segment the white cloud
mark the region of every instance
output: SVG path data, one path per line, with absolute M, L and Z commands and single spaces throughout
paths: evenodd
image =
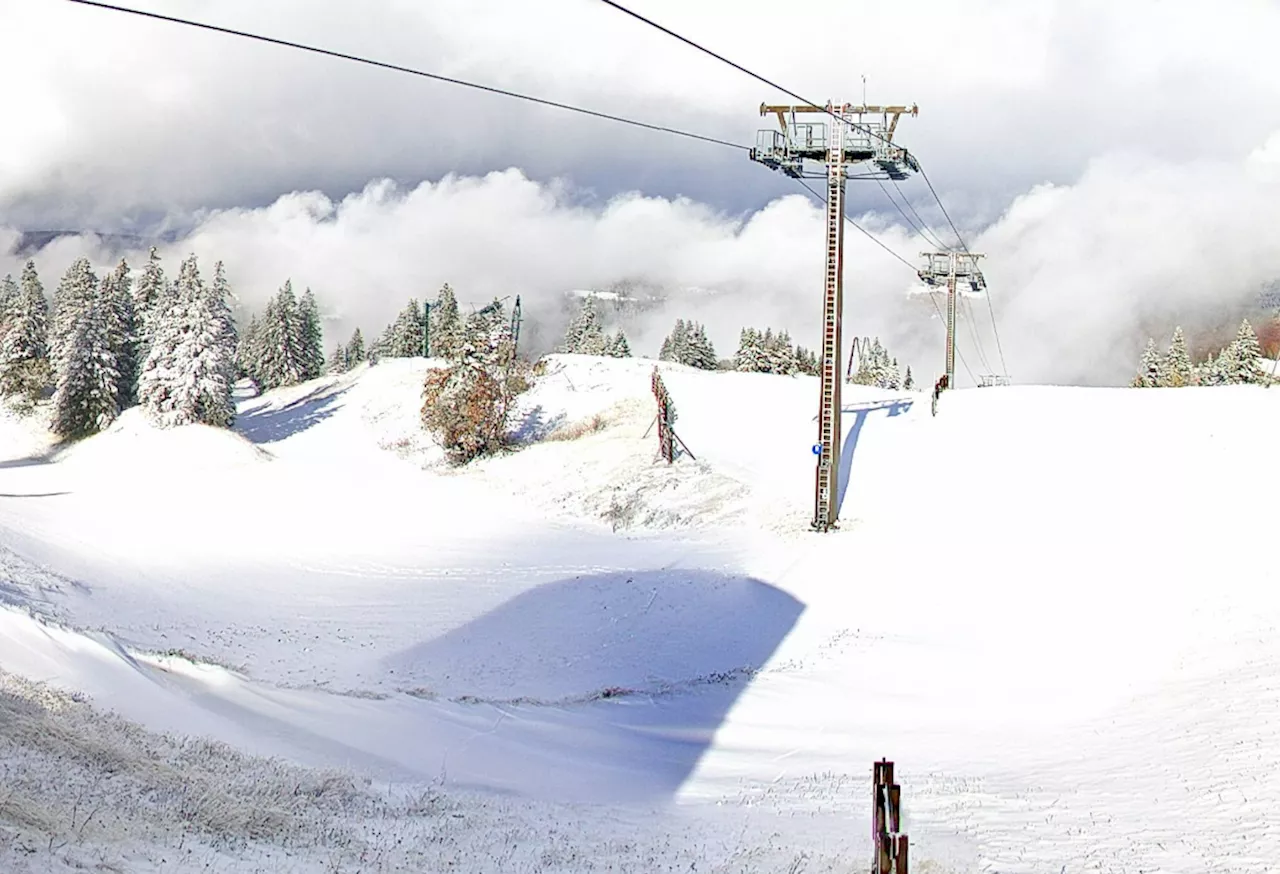
M 14 83 L 32 121 L 12 124 L 0 164 L 0 203 L 11 221 L 41 226 L 74 224 L 113 229 L 173 209 L 267 203 L 286 191 L 318 189 L 340 196 L 384 175 L 406 182 L 518 166 L 538 180 L 566 176 L 607 196 L 633 188 L 672 195 L 681 192 L 729 209 L 760 206 L 787 190 L 785 182 L 730 151 L 340 61 L 62 2 L 7 0 L 0 78 Z M 1243 156 L 1270 131 L 1264 107 L 1280 100 L 1280 72 L 1273 46 L 1280 33 L 1280 7 L 1254 0 L 1209 7 L 1187 0 L 1039 0 L 976 0 L 962 4 L 925 0 L 871 6 L 826 0 L 796 0 L 785 12 L 723 0 L 645 0 L 638 9 L 815 100 L 859 98 L 866 73 L 872 101 L 919 102 L 920 117 L 904 120 L 899 137 L 921 157 L 960 219 L 979 224 L 1000 214 L 1014 195 L 1041 181 L 1072 182 L 1092 159 L 1118 149 L 1139 149 L 1173 160 Z M 399 0 L 275 2 L 172 0 L 159 7 L 165 12 L 330 47 L 749 143 L 765 121 L 755 111 L 761 101 L 782 98 L 759 83 L 600 4 L 582 0 L 439 0 L 430 4 Z M 857 191 L 860 203 L 886 208 L 878 191 Z
M 468 301 L 519 292 L 535 313 L 563 290 L 629 277 L 718 290 L 729 297 L 691 298 L 634 341 L 651 352 L 676 314 L 706 320 L 721 353 L 729 353 L 742 324 L 773 324 L 814 345 L 822 258 L 820 211 L 785 180 L 732 152 L 334 60 L 63 3 L 7 0 L 0 78 L 24 84 L 10 96 L 10 131 L 0 143 L 0 223 L 24 227 L 195 227 L 189 239 L 165 253 L 172 269 L 186 250 L 224 259 L 244 296 L 260 301 L 287 277 L 327 299 L 343 328 L 379 329 L 410 295 L 422 297 L 449 280 Z M 817 100 L 860 98 L 865 72 L 871 101 L 918 101 L 921 115 L 902 120 L 898 138 L 920 156 L 975 249 L 985 251 L 1010 371 L 1019 380 L 1116 381 L 1126 377 L 1134 346 L 1168 319 L 1226 318 L 1280 267 L 1267 228 L 1275 226 L 1278 137 L 1262 107 L 1280 102 L 1279 7 L 1253 0 L 1213 8 L 1189 0 L 905 2 L 868 7 L 826 0 L 796 0 L 786 16 L 724 0 L 645 0 L 638 9 Z M 162 10 L 489 83 L 747 143 L 767 121 L 755 111 L 770 89 L 603 6 L 581 0 L 438 0 L 371 0 L 367 3 L 172 0 Z M 940 327 L 926 301 L 905 299 L 911 272 L 851 230 L 846 334 L 880 334 L 925 380 L 941 363 Z M 923 241 L 908 238 L 875 185 L 851 188 L 852 211 L 912 262 Z M 87 241 L 61 239 L 39 258 L 49 285 Z M 918 179 L 902 187 L 937 229 L 945 226 Z M 998 369 L 988 315 L 979 304 L 975 326 Z M 960 349 L 982 370 L 965 326 Z
M 823 253 L 821 207 L 803 195 L 782 198 L 743 218 L 692 201 L 622 194 L 602 205 L 587 205 L 569 183 L 541 184 L 512 169 L 479 177 L 450 177 L 403 190 L 383 180 L 337 202 L 315 192 L 290 194 L 263 208 L 214 211 L 201 216 L 191 237 L 162 251 L 170 270 L 191 250 L 207 265 L 221 257 L 240 296 L 257 307 L 287 278 L 315 290 L 333 318 L 331 340 L 359 324 L 367 334 L 380 330 L 409 297 L 431 296 L 447 280 L 466 302 L 519 294 L 533 319 L 554 322 L 564 292 L 632 278 L 673 288 L 713 290 L 715 295 L 686 293 L 632 336 L 637 352 L 653 354 L 676 316 L 704 320 L 721 355 L 730 355 L 743 325 L 788 329 L 802 344 L 817 345 Z M 1188 326 L 1228 323 L 1252 302 L 1260 284 L 1280 274 L 1280 245 L 1272 231 L 1280 221 L 1280 180 L 1261 181 L 1251 172 L 1256 160 L 1179 162 L 1131 155 L 1097 159 L 1073 185 L 1035 185 L 968 244 L 983 254 L 1010 371 L 1017 381 L 1117 383 L 1127 379 L 1147 331 L 1163 331 L 1176 320 Z M 904 294 L 917 284 L 911 271 L 853 229 L 847 230 L 846 335 L 879 335 L 922 382 L 937 375 L 942 359 L 942 328 L 927 299 Z M 959 347 L 974 372 L 1000 369 L 986 302 L 976 299 L 963 313 Z M 55 242 L 38 259 L 48 285 L 82 251 L 107 260 L 85 240 Z M 924 243 L 873 213 L 858 218 L 887 245 L 913 262 Z M 989 360 L 982 366 L 971 331 L 977 332 Z

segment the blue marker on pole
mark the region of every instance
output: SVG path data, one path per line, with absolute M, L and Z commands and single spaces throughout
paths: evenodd
M 812 447 L 812 453 L 815 455 L 821 455 L 822 451 L 822 444 L 814 444 Z

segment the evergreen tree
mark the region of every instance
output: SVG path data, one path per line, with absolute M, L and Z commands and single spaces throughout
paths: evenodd
M 1140 364 L 1139 371 L 1132 383 L 1132 387 L 1159 387 L 1162 383 L 1162 362 L 1153 337 L 1148 339 L 1148 343 L 1143 353 Z
M 495 298 L 492 302 L 480 310 L 469 315 L 466 320 L 463 333 L 466 345 L 478 350 L 484 350 L 483 354 L 494 366 L 506 366 L 514 356 L 515 350 L 511 324 L 502 301 Z M 606 354 L 607 343 L 602 339 L 600 354 Z
M 83 268 L 73 267 L 75 280 L 64 289 L 61 315 L 66 324 L 66 335 L 62 338 L 54 400 L 53 431 L 64 439 L 76 439 L 102 431 L 119 415 L 118 374 L 111 335 L 111 300 L 105 296 L 80 296 L 78 283 L 83 281 Z
M 361 330 L 357 327 L 354 331 L 346 347 L 346 358 L 347 364 L 346 369 L 351 369 L 365 359 L 366 353 L 365 345 Z
M 299 312 L 302 347 L 304 380 L 315 379 L 323 374 L 325 365 L 321 319 L 316 299 L 309 286 L 305 291 L 299 303 Z
M 1212 384 L 1219 385 L 1225 385 L 1234 384 L 1239 369 L 1238 346 L 1233 342 L 1222 349 L 1215 360 L 1211 376 Z
M 767 372 L 779 375 L 793 375 L 796 371 L 796 362 L 795 351 L 789 333 L 784 330 L 776 334 L 767 331 L 764 346 Z
M 439 291 L 436 301 L 430 309 L 430 352 L 433 357 L 453 358 L 460 354 L 464 339 L 462 322 L 455 294 L 449 284 L 445 283 Z
M 223 262 L 219 261 L 215 263 L 213 282 L 198 299 L 201 305 L 196 314 L 197 325 L 208 325 L 213 339 L 206 341 L 200 360 L 202 378 L 206 380 L 198 409 L 198 421 L 217 426 L 230 427 L 235 417 L 233 391 L 237 376 L 236 356 L 239 345 L 238 331 L 232 308 L 233 293 L 226 278 Z
M 676 362 L 701 369 L 714 370 L 718 368 L 718 359 L 713 345 L 706 334 L 705 326 L 700 323 L 678 319 L 672 331 L 664 341 L 660 353 L 660 359 Z
M 902 386 L 903 390 L 914 390 L 914 380 L 910 366 L 908 364 Z
M 423 355 L 424 335 L 424 327 L 422 319 L 422 309 L 416 299 L 410 299 L 404 308 L 399 312 L 389 328 L 382 354 L 388 357 L 419 357 Z
M 874 338 L 869 348 L 863 341 L 858 363 L 858 369 L 848 381 L 852 383 L 877 387 L 883 389 L 898 389 L 901 385 L 901 375 L 897 359 L 891 357 L 878 338 Z
M 1217 356 L 1209 354 L 1204 361 L 1193 368 L 1193 377 L 1195 385 L 1204 386 L 1209 386 L 1221 384 L 1221 375 Z M 1138 384 L 1139 380 L 1135 379 L 1134 384 Z
M 391 355 L 393 351 L 394 339 L 394 322 L 385 327 L 382 333 L 373 343 L 369 344 L 368 351 L 371 355 L 386 356 Z
M 232 393 L 235 372 L 236 336 L 225 280 L 207 287 L 199 274 L 196 256 L 191 255 L 182 263 L 176 285 L 162 300 L 156 319 L 152 345 L 145 363 L 139 387 L 139 396 L 154 421 L 164 427 L 198 423 L 228 428 L 234 422 L 235 410 Z
M 622 330 L 618 329 L 608 340 L 607 354 L 613 357 L 620 358 L 624 358 L 631 357 L 631 351 L 628 340 Z
M 659 360 L 673 361 L 683 363 L 688 354 L 689 338 L 689 327 L 683 319 L 677 319 L 672 331 L 664 340 L 660 350 Z
M 260 322 L 258 316 L 254 314 L 245 330 L 239 334 L 235 355 L 236 375 L 237 379 L 247 378 L 254 382 L 255 386 L 261 387 L 258 377 L 256 358 Z
M 700 323 L 688 323 L 687 344 L 681 362 L 689 366 L 707 370 L 716 370 L 718 365 L 717 355 L 711 342 L 707 336 L 704 325 Z
M 13 316 L 13 310 L 17 306 L 19 298 L 19 287 L 10 274 L 6 275 L 0 283 L 0 343 L 2 343 L 4 335 Z
M 803 347 L 797 346 L 795 351 L 796 371 L 802 374 L 813 376 L 819 375 L 819 366 L 816 353 Z
M 55 291 L 50 356 L 51 362 L 60 381 L 63 362 L 69 351 L 79 317 L 87 310 L 89 302 L 97 296 L 99 282 L 87 258 L 81 257 L 72 262 Z
M 239 332 L 231 303 L 234 297 L 226 276 L 223 261 L 215 261 L 213 282 L 209 288 L 208 300 L 212 317 L 217 321 L 221 328 L 220 341 L 223 349 L 232 350 L 233 364 L 236 351 L 240 344 Z
M 561 351 L 566 353 L 590 355 L 606 355 L 606 337 L 600 322 L 594 295 L 587 295 L 583 300 L 579 311 L 567 328 Z
M 7 327 L 0 345 L 0 395 L 8 397 L 21 397 L 33 403 L 51 380 L 51 364 L 49 360 L 48 304 L 33 261 L 28 260 L 24 268 L 16 301 L 11 303 L 7 316 Z
M 763 372 L 765 368 L 765 361 L 764 338 L 755 328 L 743 328 L 740 333 L 739 347 L 733 358 L 735 369 L 742 372 Z
M 1231 346 L 1232 352 L 1230 367 L 1225 373 L 1228 382 L 1235 384 L 1261 384 L 1264 379 L 1264 372 L 1261 366 L 1261 350 L 1254 330 L 1248 319 L 1244 319 Z
M 1192 365 L 1181 326 L 1176 326 L 1167 355 L 1162 363 L 1161 372 L 1163 379 L 1163 384 L 1174 387 L 1184 387 L 1192 384 Z
M 138 330 L 138 342 L 137 357 L 140 363 L 148 353 L 153 328 L 168 287 L 156 248 L 152 247 L 146 264 L 138 281 L 132 289 L 133 299 L 133 307 Z
M 345 372 L 349 369 L 347 365 L 347 353 L 346 348 L 343 344 L 339 343 L 333 347 L 328 360 L 327 369 L 328 374 L 340 374 Z
M 108 305 L 109 329 L 119 377 L 118 400 L 121 410 L 136 404 L 137 382 L 141 367 L 139 352 L 141 338 L 132 289 L 131 271 L 127 261 L 122 258 L 114 270 L 103 277 L 100 293 Z
M 306 379 L 308 363 L 302 315 L 290 281 L 288 279 L 267 307 L 259 328 L 258 343 L 255 357 L 261 386 L 266 390 L 298 384 Z

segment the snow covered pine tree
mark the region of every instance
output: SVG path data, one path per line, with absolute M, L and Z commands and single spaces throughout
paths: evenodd
M 1181 326 L 1176 326 L 1168 352 L 1161 366 L 1162 375 L 1164 384 L 1173 387 L 1184 387 L 1192 384 L 1192 365 Z
M 607 354 L 606 337 L 600 322 L 594 296 L 588 294 L 583 300 L 578 312 L 568 325 L 560 351 L 570 354 L 601 355 Z
M 98 432 L 107 427 L 119 414 L 119 374 L 114 350 L 119 342 L 112 336 L 113 320 L 113 304 L 110 281 L 105 277 L 100 286 L 87 259 L 78 257 L 71 266 L 59 286 L 56 298 L 55 332 L 57 381 L 54 396 L 52 430 L 64 439 L 78 439 Z
M 156 320 L 152 346 L 144 365 L 139 387 L 139 399 L 154 422 L 165 428 L 198 422 L 217 427 L 231 427 L 235 414 L 232 390 L 234 381 L 237 338 L 228 300 L 229 291 L 224 279 L 216 279 L 212 287 L 207 287 L 200 276 L 195 254 L 182 262 L 175 290 L 166 295 Z M 215 267 L 215 276 L 221 276 L 222 271 Z
M 672 331 L 663 342 L 660 353 L 660 360 L 671 361 L 705 370 L 718 370 L 718 360 L 713 346 L 706 334 L 705 326 L 700 323 L 678 319 Z
M 0 395 L 20 401 L 26 407 L 37 401 L 52 379 L 52 367 L 49 359 L 48 306 L 34 263 L 29 260 L 23 270 L 16 298 L 11 298 L 5 320 L 5 330 L 0 345 Z
M 1149 338 L 1148 343 L 1142 355 L 1139 371 L 1131 383 L 1131 387 L 1157 387 L 1161 385 L 1163 369 L 1159 353 L 1153 338 Z

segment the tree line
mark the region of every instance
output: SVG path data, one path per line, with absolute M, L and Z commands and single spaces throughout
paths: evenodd
M 1131 383 L 1131 387 L 1175 387 L 1241 384 L 1266 384 L 1270 378 L 1261 365 L 1262 352 L 1257 336 L 1250 322 L 1246 318 L 1241 324 L 1233 341 L 1215 354 L 1211 353 L 1199 362 L 1193 362 L 1181 326 L 1176 326 L 1166 352 L 1161 355 L 1153 337 L 1149 339 L 1142 356 L 1138 372 Z
M 497 299 L 476 311 L 463 316 L 454 291 L 446 282 L 438 292 L 433 303 L 411 298 L 375 340 L 367 344 L 361 329 L 357 327 L 347 342 L 337 344 L 332 348 L 326 368 L 332 373 L 347 372 L 363 361 L 375 361 L 380 358 L 431 357 L 451 360 L 460 356 L 468 344 L 476 348 L 487 348 L 498 334 L 512 335 L 511 354 L 515 352 L 511 318 L 503 301 Z
M 235 380 L 236 330 L 229 303 L 231 294 L 221 261 L 216 264 L 211 282 L 202 279 L 194 254 L 182 262 L 176 281 L 167 281 L 154 248 L 136 281 L 126 260 L 99 277 L 87 258 L 76 258 L 58 284 L 50 307 L 33 260 L 27 262 L 17 283 L 8 275 L 0 283 L 0 395 L 28 409 L 52 391 L 51 430 L 64 439 L 81 438 L 105 429 L 125 408 L 141 404 L 162 427 L 195 422 L 228 427 L 235 417 L 231 391 Z
M 719 359 L 702 323 L 678 318 L 676 323 L 661 345 L 658 359 L 706 370 L 727 370 L 785 375 L 819 375 L 819 360 L 815 352 L 793 342 L 788 332 L 744 327 L 740 333 L 738 349 L 731 359 Z M 621 328 L 609 334 L 604 330 L 593 296 L 587 296 L 570 322 L 562 342 L 556 351 L 561 353 L 629 357 L 632 351 Z M 909 366 L 903 376 L 896 359 L 892 358 L 877 339 L 864 341 L 857 372 L 850 377 L 850 382 L 890 389 L 912 389 L 914 384 Z

